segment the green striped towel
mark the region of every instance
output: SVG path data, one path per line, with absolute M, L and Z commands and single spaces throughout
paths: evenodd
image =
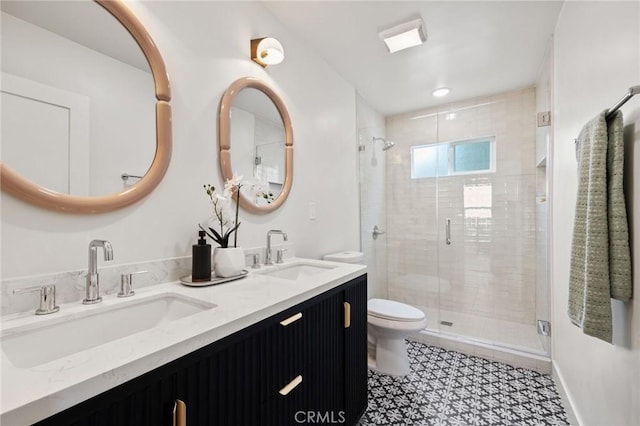
M 618 111 L 607 127 L 606 110 L 585 125 L 578 138 L 577 152 L 578 166 L 578 186 L 571 256 L 568 311 L 571 321 L 582 329 L 584 333 L 612 343 L 611 297 L 628 302 L 632 294 L 631 266 L 626 208 L 623 187 L 624 161 L 624 149 L 622 113 Z

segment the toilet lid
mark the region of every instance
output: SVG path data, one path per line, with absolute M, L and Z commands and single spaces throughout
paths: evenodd
M 368 314 L 381 318 L 402 321 L 419 321 L 425 318 L 424 312 L 414 307 L 399 302 L 383 299 L 370 299 L 368 302 Z

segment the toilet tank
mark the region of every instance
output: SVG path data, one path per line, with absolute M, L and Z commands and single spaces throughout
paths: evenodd
M 340 252 L 326 255 L 323 258 L 324 260 L 343 263 L 360 264 L 364 264 L 364 253 L 355 251 L 344 251 Z

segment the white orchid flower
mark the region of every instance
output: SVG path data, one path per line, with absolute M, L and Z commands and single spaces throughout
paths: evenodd
M 232 207 L 232 203 L 234 192 L 239 192 L 241 178 L 243 177 L 234 175 L 232 179 L 227 180 L 222 195 L 218 193 L 213 185 L 209 184 L 204 185 L 205 191 L 209 197 L 215 220 L 208 219 L 205 223 L 200 223 L 199 228 L 207 233 L 209 237 L 223 248 L 227 248 L 231 244 L 230 239 L 231 234 L 234 234 L 233 246 L 237 247 L 238 228 L 240 224 L 238 216 L 239 206 L 237 202 L 235 206 L 235 213 Z
M 233 175 L 233 177 L 225 182 L 224 189 L 224 196 L 228 198 L 231 198 L 237 187 L 239 186 L 243 176 Z

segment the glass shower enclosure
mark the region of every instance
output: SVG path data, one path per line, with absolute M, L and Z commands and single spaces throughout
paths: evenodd
M 537 267 L 536 190 L 535 133 L 535 88 L 530 88 L 493 96 L 387 117 L 383 129 L 359 124 L 360 155 L 362 247 L 376 282 L 369 297 L 383 297 L 412 305 L 426 312 L 428 325 L 424 333 L 546 356 L 545 338 L 538 334 L 537 320 L 547 320 L 548 302 L 537 287 L 546 283 Z M 372 141 L 377 136 L 394 142 L 394 146 Z M 385 234 L 373 235 L 374 225 Z M 384 209 L 383 214 L 377 214 L 374 209 Z

